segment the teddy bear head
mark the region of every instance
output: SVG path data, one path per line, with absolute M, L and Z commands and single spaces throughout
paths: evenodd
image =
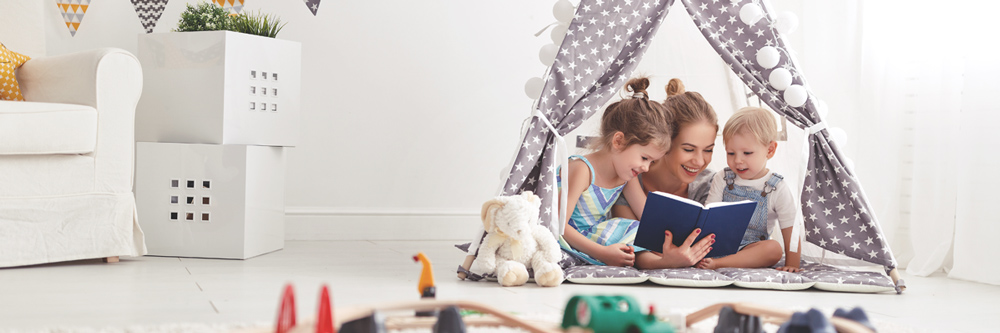
M 483 204 L 481 215 L 485 230 L 489 233 L 499 233 L 515 238 L 530 237 L 532 226 L 538 224 L 538 218 L 541 201 L 539 197 L 530 191 L 525 191 L 519 195 L 503 196 L 490 200 Z

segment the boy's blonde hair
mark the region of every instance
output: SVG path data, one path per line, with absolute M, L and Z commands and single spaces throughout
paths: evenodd
M 744 107 L 736 112 L 726 123 L 723 130 L 723 137 L 724 143 L 728 143 L 731 138 L 740 133 L 748 133 L 754 137 L 759 143 L 766 146 L 777 140 L 778 135 L 776 121 L 770 111 L 759 107 Z
M 630 79 L 626 86 L 626 91 L 634 93 L 631 98 L 626 98 L 612 104 L 606 108 L 601 120 L 600 137 L 590 143 L 590 148 L 597 150 L 613 147 L 614 134 L 621 131 L 624 135 L 623 148 L 636 144 L 644 145 L 655 144 L 664 149 L 669 149 L 671 140 L 671 117 L 661 104 L 655 101 L 650 101 L 646 89 L 649 85 L 649 79 L 644 77 Z

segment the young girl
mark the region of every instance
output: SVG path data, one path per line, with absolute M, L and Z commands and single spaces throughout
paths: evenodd
M 635 220 L 622 218 L 610 218 L 610 210 L 621 193 L 626 182 L 647 171 L 651 162 L 662 157 L 670 146 L 670 116 L 659 103 L 649 100 L 646 91 L 650 81 L 645 77 L 629 80 L 626 90 L 634 93 L 630 99 L 624 99 L 609 106 L 602 116 L 600 137 L 593 146 L 596 151 L 585 156 L 573 155 L 569 164 L 568 199 L 567 211 L 571 211 L 564 234 L 558 241 L 563 249 L 593 264 L 619 266 L 632 266 L 638 261 L 641 268 L 661 268 L 691 266 L 678 258 L 693 252 L 704 254 L 710 250 L 710 242 L 702 242 L 692 248 L 691 243 L 697 234 L 693 233 L 682 247 L 674 247 L 668 234 L 664 243 L 665 254 L 655 254 L 644 249 L 631 247 L 639 222 Z
M 780 174 L 768 172 L 766 164 L 776 151 L 777 128 L 775 120 L 770 111 L 755 107 L 747 107 L 736 112 L 726 123 L 723 132 L 728 167 L 714 177 L 707 202 L 751 200 L 758 203 L 742 241 L 740 249 L 737 253 L 721 258 L 706 258 L 697 264 L 698 268 L 713 269 L 723 267 L 742 267 L 747 268 L 770 267 L 782 258 L 782 249 L 777 241 L 768 239 L 770 231 L 777 222 L 782 231 L 785 247 L 786 265 L 777 269 L 792 272 L 799 271 L 800 256 L 798 248 L 793 252 L 789 246 L 792 235 L 793 226 L 800 214 L 795 198 Z

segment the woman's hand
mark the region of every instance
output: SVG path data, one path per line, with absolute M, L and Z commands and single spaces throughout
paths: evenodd
M 715 235 L 713 234 L 704 238 L 693 245 L 692 244 L 701 232 L 700 228 L 694 230 L 686 239 L 681 246 L 675 246 L 672 242 L 672 235 L 670 231 L 665 231 L 665 240 L 663 246 L 662 260 L 667 263 L 670 267 L 690 267 L 697 263 L 707 255 L 711 249 L 711 244 L 715 243 Z
M 775 269 L 782 271 L 795 273 L 803 271 L 802 270 L 802 269 L 798 267 L 788 266 L 783 266 Z
M 634 248 L 624 244 L 611 244 L 603 247 L 597 259 L 609 266 L 618 266 L 622 267 L 629 266 L 633 266 L 635 258 Z

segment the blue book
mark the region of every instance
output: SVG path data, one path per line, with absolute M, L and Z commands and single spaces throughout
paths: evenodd
M 711 234 L 717 235 L 713 247 L 706 257 L 713 258 L 733 254 L 737 252 L 756 207 L 756 202 L 748 200 L 736 202 L 717 202 L 704 206 L 696 201 L 663 192 L 650 192 L 644 207 L 634 244 L 652 250 L 661 250 L 665 239 L 664 230 L 671 230 L 673 245 L 681 246 L 691 232 L 697 228 L 703 229 L 695 242 Z

